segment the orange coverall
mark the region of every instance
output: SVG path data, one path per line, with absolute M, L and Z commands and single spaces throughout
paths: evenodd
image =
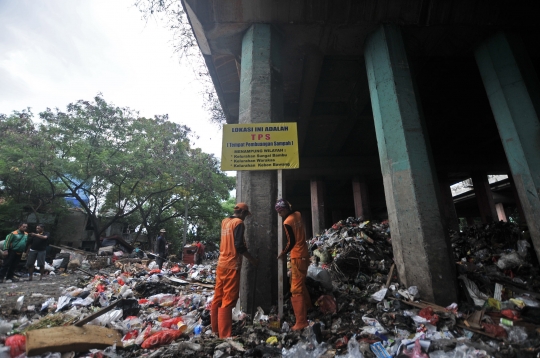
M 305 305 L 309 308 L 312 306 L 310 297 L 305 284 L 305 281 L 309 264 L 309 254 L 306 239 L 305 230 L 301 215 L 298 211 L 292 213 L 284 220 L 283 224 L 288 241 L 288 244 L 282 252 L 283 255 L 290 251 L 291 263 L 291 292 L 292 296 L 303 296 Z

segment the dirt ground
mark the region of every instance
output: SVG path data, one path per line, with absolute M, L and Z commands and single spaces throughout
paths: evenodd
M 61 274 L 53 276 L 44 276 L 43 280 L 39 282 L 39 277 L 34 277 L 33 281 L 29 282 L 27 277 L 18 282 L 6 283 L 0 283 L 0 319 L 15 319 L 19 317 L 20 313 L 32 313 L 27 310 L 28 306 L 35 306 L 36 313 L 40 311 L 41 306 L 49 297 L 53 297 L 57 300 L 64 289 L 70 286 L 77 286 L 80 280 L 88 281 L 89 277 L 83 273 L 75 272 L 77 273 Z M 24 295 L 24 301 L 21 312 L 14 312 L 15 306 L 18 298 Z

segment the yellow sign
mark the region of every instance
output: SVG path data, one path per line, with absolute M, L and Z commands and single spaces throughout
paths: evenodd
M 299 165 L 297 125 L 294 121 L 289 123 L 272 123 L 240 124 L 224 125 L 223 130 L 221 171 L 254 170 L 298 169 Z

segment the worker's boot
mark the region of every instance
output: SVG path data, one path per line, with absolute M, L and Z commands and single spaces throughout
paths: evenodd
M 227 338 L 232 336 L 232 308 L 230 307 L 226 307 L 224 308 L 219 308 L 218 312 L 219 330 L 219 338 Z
M 306 319 L 307 313 L 306 305 L 303 296 L 292 296 L 291 301 L 295 315 L 296 319 L 296 324 L 290 329 L 295 330 L 300 330 L 308 326 L 307 317 Z
M 219 320 L 218 319 L 218 311 L 219 307 L 217 304 L 213 304 L 211 307 L 211 324 L 212 332 L 216 334 L 217 335 L 219 335 L 218 324 Z

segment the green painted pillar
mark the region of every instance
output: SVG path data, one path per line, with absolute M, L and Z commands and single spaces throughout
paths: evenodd
M 477 63 L 482 77 L 507 158 L 514 183 L 520 199 L 533 244 L 538 258 L 540 259 L 540 125 L 539 117 L 540 107 L 540 94 L 538 77 L 519 37 L 509 34 L 499 33 L 480 45 L 475 54 Z
M 394 25 L 383 25 L 368 38 L 364 52 L 382 171 L 395 260 L 400 278 L 406 286 L 418 286 L 421 297 L 427 301 L 436 302 L 442 305 L 456 301 L 456 282 L 455 269 L 451 255 L 449 240 L 438 203 L 439 187 L 433 172 L 433 166 L 416 92 L 413 82 L 401 33 L 399 27 Z
M 267 312 L 277 301 L 278 296 L 277 235 L 277 214 L 274 209 L 274 205 L 277 198 L 277 171 L 240 171 L 237 181 L 238 198 L 247 203 L 252 214 L 246 221 L 246 240 L 251 254 L 258 253 L 260 264 L 256 272 L 246 259 L 243 263 L 240 294 L 240 301 L 242 308 L 245 312 L 251 312 L 252 297 L 255 293 L 255 307 L 260 306 Z M 283 97 L 280 54 L 280 41 L 269 24 L 253 24 L 243 36 L 240 81 L 239 124 L 278 122 L 283 122 Z M 252 282 L 256 282 L 255 291 Z

